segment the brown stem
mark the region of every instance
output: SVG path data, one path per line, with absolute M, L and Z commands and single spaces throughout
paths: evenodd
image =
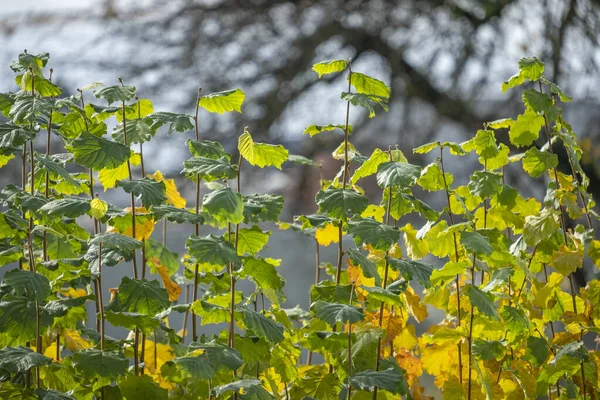
M 342 183 L 342 189 L 345 190 L 347 185 L 348 171 L 349 165 L 348 152 L 349 140 L 348 142 L 349 132 L 349 121 L 350 101 L 347 101 L 344 135 L 344 159 Z M 343 261 L 343 246 L 342 242 L 343 232 L 343 222 L 340 220 L 339 233 L 338 256 L 337 261 L 336 284 L 339 284 L 341 278 L 341 274 Z M 349 72 L 348 73 L 348 92 L 351 92 L 351 79 L 352 77 L 351 58 L 348 63 Z
M 348 321 L 348 387 L 347 400 L 350 400 L 352 391 L 352 387 L 350 381 L 352 374 L 352 324 Z M 354 283 L 353 281 L 351 288 L 349 303 L 350 307 L 352 305 L 354 288 Z
M 197 98 L 194 118 L 195 138 L 198 142 L 199 139 L 199 128 L 198 123 L 199 103 L 201 96 L 201 88 L 199 88 L 197 92 Z M 200 175 L 196 175 L 196 199 L 195 212 L 197 216 L 199 213 L 201 203 L 200 202 L 200 192 L 201 180 Z M 194 273 L 193 292 L 193 301 L 195 302 L 197 299 L 198 283 L 198 279 L 199 265 L 196 263 Z M 192 309 L 192 340 L 195 341 L 198 339 L 196 316 L 195 312 Z M 195 228 L 195 232 L 196 236 L 199 236 L 200 225 L 196 223 Z
M 472 306 L 471 304 L 470 313 L 469 333 L 468 340 L 468 400 L 471 400 L 472 390 L 472 352 L 473 332 L 474 310 L 473 304 Z M 475 253 L 473 256 L 473 261 L 471 269 L 472 281 L 472 285 L 475 286 L 475 265 L 477 256 Z
M 443 160 L 443 147 L 440 147 L 440 163 L 447 201 L 448 207 L 448 213 L 451 225 L 454 225 L 454 218 L 451 205 L 449 185 L 448 184 L 445 175 L 445 170 Z M 457 273 L 455 280 L 457 291 L 457 327 L 460 327 L 461 323 L 461 314 L 460 291 L 460 275 Z M 462 372 L 463 368 L 462 361 L 462 342 L 457 343 L 458 351 L 459 379 L 461 385 L 463 381 Z M 455 251 L 455 260 L 458 264 L 459 260 L 458 242 L 455 231 L 453 232 L 453 239 Z

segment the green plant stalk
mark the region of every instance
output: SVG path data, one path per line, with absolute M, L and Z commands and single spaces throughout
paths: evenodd
M 348 352 L 348 385 L 347 400 L 350 400 L 352 392 L 352 387 L 350 381 L 352 374 L 352 324 L 348 321 L 348 346 L 347 344 Z M 354 288 L 354 281 L 351 287 L 349 303 L 350 307 L 352 305 Z
M 199 128 L 198 123 L 199 103 L 201 96 L 201 88 L 198 88 L 195 112 L 194 118 L 195 138 L 198 142 L 199 139 Z M 195 264 L 194 271 L 194 276 L 192 301 L 195 302 L 197 299 L 198 293 L 198 284 L 199 264 Z M 200 175 L 196 175 L 196 201 L 195 212 L 198 216 L 200 209 L 200 192 L 201 180 Z M 196 315 L 192 309 L 192 340 L 197 341 L 198 337 Z M 195 232 L 196 236 L 199 236 L 200 228 L 200 224 L 195 224 Z M 184 338 L 185 336 L 185 330 L 184 332 Z
M 578 313 L 576 299 L 576 295 L 573 280 L 573 273 L 568 275 L 574 313 L 577 315 Z M 546 113 L 543 114 L 545 130 L 548 142 L 549 150 L 550 154 L 554 154 L 552 142 L 552 136 L 548 124 Z M 566 221 L 564 207 L 560 204 L 562 230 L 565 246 L 568 245 Z M 584 400 L 586 399 L 586 389 L 584 361 L 582 359 L 581 364 L 582 388 Z M 557 169 L 554 166 L 553 171 L 557 189 L 560 189 L 560 183 L 558 179 Z M 538 81 L 540 93 L 543 93 L 541 81 Z M 583 341 L 584 333 L 583 328 L 580 335 L 580 340 Z M 590 228 L 592 227 L 590 218 Z M 581 199 L 584 204 L 586 203 Z
M 235 324 L 235 285 L 236 281 L 234 273 L 234 264 L 230 263 L 231 292 L 231 296 L 229 332 L 229 346 L 234 349 L 235 341 L 235 330 L 234 332 Z M 241 171 L 242 163 L 243 159 L 241 153 L 238 160 L 237 183 L 237 192 L 241 194 Z M 239 224 L 236 224 L 235 229 L 234 242 L 234 246 L 237 254 L 238 249 L 239 237 Z M 231 235 L 229 235 L 229 240 L 231 243 Z M 235 370 L 234 373 L 235 376 Z
M 473 334 L 474 308 L 471 303 L 470 314 L 469 330 L 468 343 L 468 390 L 467 394 L 468 400 L 471 400 L 472 392 L 472 350 Z M 473 260 L 471 270 L 472 285 L 475 286 L 475 265 L 477 257 L 476 252 L 473 256 Z
M 101 283 L 99 282 L 101 279 L 101 256 L 99 251 L 98 265 L 99 263 L 99 276 L 94 281 L 94 288 L 96 296 L 95 309 L 96 307 L 96 314 L 100 313 L 103 318 L 103 313 L 101 313 L 102 305 L 98 303 L 100 303 L 101 295 L 100 296 L 101 287 Z M 94 191 L 94 187 L 93 172 L 91 168 L 88 171 L 89 178 L 90 198 L 93 200 L 95 197 Z M 99 223 L 95 217 L 93 217 L 93 229 L 94 235 L 98 234 L 98 229 Z M 83 96 L 83 92 L 80 88 L 76 90 L 80 93 L 80 98 L 82 109 L 85 109 L 85 104 Z M 96 319 L 96 330 L 99 331 L 101 330 L 102 320 Z M 89 133 L 89 128 L 87 120 L 87 117 L 84 117 L 84 122 L 85 128 Z
M 388 201 L 386 211 L 386 215 L 385 222 L 388 226 L 390 222 L 390 213 L 392 197 L 392 189 L 391 185 L 388 189 Z M 382 343 L 381 336 L 378 340 L 378 343 L 376 355 L 376 359 L 375 370 L 378 371 L 381 357 Z M 389 271 L 389 263 L 386 258 L 384 270 L 384 276 L 382 284 L 383 289 L 386 289 Z M 384 304 L 385 303 L 381 302 L 379 310 L 379 315 L 378 326 L 382 328 L 383 322 Z M 376 400 L 378 391 L 378 387 L 375 385 L 373 393 L 373 400 Z M 389 154 L 391 162 L 392 156 L 391 150 Z
M 454 216 L 452 210 L 450 196 L 451 196 L 449 187 L 445 175 L 445 169 L 443 161 L 443 147 L 440 147 L 440 163 L 448 207 L 448 213 L 451 225 L 454 225 Z M 460 275 L 457 274 L 455 280 L 457 292 L 457 326 L 460 327 L 461 323 L 461 314 L 460 291 Z M 460 383 L 462 384 L 463 380 L 462 372 L 463 368 L 462 361 L 462 340 L 457 344 L 458 350 L 459 376 Z M 453 232 L 453 240 L 455 252 L 455 260 L 458 264 L 459 260 L 458 242 L 455 231 Z
M 47 131 L 47 136 L 46 155 L 50 155 L 51 138 L 52 120 L 52 114 L 50 114 Z M 48 262 L 47 247 L 47 233 L 48 232 L 44 231 L 43 236 L 43 247 L 42 249 L 43 253 L 43 260 Z M 44 193 L 45 195 L 45 199 L 48 199 L 49 193 L 49 172 L 50 171 L 46 170 L 45 177 L 45 189 Z M 51 83 L 52 79 L 53 69 L 50 67 L 50 73 L 49 80 Z M 58 344 L 59 336 L 57 336 L 57 350 L 58 348 Z
M 347 185 L 347 178 L 349 166 L 348 153 L 349 122 L 350 100 L 347 101 L 344 135 L 344 159 L 342 183 L 342 189 L 345 190 Z M 342 240 L 343 236 L 343 221 L 340 219 L 339 234 L 338 254 L 336 276 L 336 286 L 340 283 L 344 252 Z M 351 92 L 351 81 L 352 75 L 351 58 L 348 63 L 348 91 Z
M 28 230 L 28 248 L 30 268 L 31 273 L 36 274 L 36 266 L 33 251 L 33 241 L 32 232 L 34 227 L 33 216 L 30 211 Z M 34 196 L 35 182 L 35 170 L 34 147 L 33 139 L 29 140 L 30 170 L 30 194 Z M 42 352 L 41 348 L 40 323 L 40 313 L 39 302 L 36 298 L 35 302 L 36 316 L 36 352 L 41 354 Z M 36 369 L 36 384 L 38 388 L 41 388 L 40 372 L 39 366 Z M 34 98 L 35 96 L 35 76 L 31 70 L 32 76 L 32 88 L 31 93 Z M 33 123 L 31 123 L 31 128 L 33 132 Z
M 320 247 L 319 243 L 315 238 L 316 252 L 316 260 L 315 281 L 315 286 L 319 284 L 320 278 Z M 309 351 L 307 358 L 307 365 L 311 365 L 312 359 L 312 351 Z
M 147 265 L 146 248 L 146 239 L 142 237 L 142 255 L 141 278 L 145 280 L 146 274 Z M 142 333 L 141 344 L 141 348 L 140 363 L 145 366 L 146 339 L 145 333 Z M 146 175 L 145 172 L 143 152 L 143 143 L 140 143 L 140 159 L 141 175 L 143 179 Z M 136 96 L 138 116 L 138 120 L 141 120 L 141 115 L 140 102 L 138 97 Z M 144 375 L 144 368 L 142 365 L 141 370 L 141 375 Z
M 134 375 L 138 375 L 139 369 L 138 346 L 139 348 L 139 329 L 136 327 L 134 331 Z M 136 239 L 136 220 L 135 199 L 133 191 L 130 196 L 131 198 L 132 228 L 131 238 Z M 124 132 L 124 145 L 128 147 L 127 130 L 126 106 L 125 101 L 122 101 L 123 130 Z M 135 280 L 138 280 L 137 258 L 136 251 L 134 248 L 133 253 L 133 275 Z M 130 159 L 127 160 L 128 176 L 131 182 L 133 179 Z M 124 86 L 123 78 L 119 78 L 120 83 Z

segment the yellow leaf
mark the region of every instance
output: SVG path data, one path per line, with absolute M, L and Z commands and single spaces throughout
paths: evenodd
M 182 291 L 181 287 L 176 283 L 172 280 L 166 267 L 160 265 L 160 261 L 155 256 L 154 261 L 156 266 L 156 270 L 157 270 L 162 280 L 164 286 L 168 293 L 170 301 L 177 301 Z
M 410 352 L 406 351 L 401 351 L 396 354 L 395 358 L 398 363 L 398 365 L 406 371 L 406 377 L 407 381 L 411 382 L 415 378 L 417 378 L 422 375 L 423 372 L 421 360 L 413 356 Z
M 93 346 L 89 342 L 82 338 L 76 330 L 66 330 L 63 334 L 64 342 L 67 349 L 73 352 L 82 350 Z
M 328 246 L 332 243 L 339 243 L 339 228 L 332 223 L 328 223 L 322 227 L 317 228 L 315 233 L 315 237 L 318 242 L 321 246 Z
M 56 352 L 57 346 L 56 341 L 53 341 L 45 348 L 44 353 L 45 356 L 52 359 L 55 363 L 57 361 L 56 356 Z
M 126 161 L 118 167 L 113 169 L 109 169 L 105 168 L 99 171 L 99 179 L 105 191 L 116 186 L 116 181 L 125 179 L 129 177 L 128 166 Z M 131 156 L 129 160 L 130 164 L 134 166 L 138 166 L 141 162 L 141 158 L 139 154 L 136 153 Z
M 77 289 L 71 287 L 63 291 L 61 288 L 60 292 L 63 296 L 67 297 L 76 298 L 84 296 L 88 295 L 87 294 L 86 290 L 81 288 Z
M 147 339 L 145 342 L 145 353 L 144 360 L 147 371 L 144 372 L 152 377 L 154 381 L 164 388 L 171 389 L 175 386 L 173 384 L 164 380 L 160 372 L 160 370 L 163 364 L 174 359 L 175 357 L 175 353 L 173 349 L 170 345 L 161 343 L 156 343 Z M 142 345 L 140 343 L 140 355 Z
M 422 258 L 427 255 L 429 251 L 427 243 L 423 240 L 420 240 L 416 238 L 417 232 L 409 222 L 404 226 L 400 230 L 404 232 L 404 238 L 407 254 L 411 259 L 418 259 Z
M 163 182 L 165 184 L 166 190 L 167 203 L 168 203 L 175 207 L 180 208 L 186 208 L 186 199 L 181 196 L 175 184 L 174 179 L 166 179 L 159 170 L 152 174 L 148 175 L 155 180 L 159 182 Z
M 383 218 L 385 213 L 385 208 L 381 206 L 373 205 L 371 204 L 362 212 L 361 217 L 365 218 L 372 217 L 377 221 L 379 222 L 383 222 Z
M 570 249 L 566 246 L 563 245 L 560 250 L 553 252 L 551 262 L 550 260 L 550 265 L 560 273 L 566 276 L 574 272 L 579 268 L 582 267 L 583 257 L 583 248 L 575 250 Z
M 0 168 L 1 168 L 7 164 L 10 160 L 14 158 L 14 155 L 12 154 L 8 155 L 0 155 Z
M 91 215 L 95 218 L 99 219 L 103 217 L 107 213 L 108 209 L 108 204 L 104 201 L 98 198 L 93 198 L 90 203 L 91 207 Z
M 393 347 L 396 352 L 401 352 L 404 350 L 411 350 L 417 345 L 417 341 L 415 327 L 413 324 L 406 326 L 393 340 Z
M 444 344 L 437 344 L 426 347 L 422 350 L 421 357 L 422 366 L 424 370 L 435 377 L 435 383 L 437 387 L 444 387 L 444 383 L 449 380 L 458 375 L 458 350 L 456 345 L 449 343 Z M 447 399 L 451 397 L 443 397 Z
M 144 207 L 135 207 L 136 215 L 136 239 L 141 241 L 150 238 L 154 228 L 155 222 L 151 217 L 148 210 Z M 109 225 L 107 229 L 107 232 L 115 231 L 122 234 L 126 236 L 132 236 L 132 227 L 130 222 L 131 218 L 129 217 L 128 222 L 126 229 L 119 229 L 115 226 Z M 123 210 L 127 213 L 131 215 L 131 209 L 132 208 L 128 207 Z
M 414 316 L 417 322 L 422 322 L 428 315 L 428 313 L 426 305 L 422 303 L 420 298 L 409 285 L 404 294 L 408 307 L 409 313 Z

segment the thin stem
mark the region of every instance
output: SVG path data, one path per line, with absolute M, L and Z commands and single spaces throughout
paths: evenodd
M 440 147 L 440 163 L 447 200 L 448 208 L 448 213 L 451 225 L 454 225 L 454 218 L 451 205 L 449 184 L 448 186 L 445 174 L 445 170 L 443 160 L 443 147 Z M 460 327 L 461 323 L 461 314 L 460 291 L 460 275 L 456 274 L 455 282 L 457 291 L 457 327 Z M 460 340 L 457 345 L 458 349 L 459 378 L 461 385 L 463 381 L 462 371 L 463 369 L 462 360 L 462 344 Z M 455 253 L 455 260 L 458 264 L 459 258 L 458 243 L 456 233 L 453 231 L 453 238 Z
M 350 400 L 352 391 L 352 387 L 350 381 L 352 374 L 352 324 L 348 321 L 348 387 L 347 400 Z M 350 294 L 349 305 L 352 305 L 354 289 L 354 281 L 351 287 Z
M 185 310 L 182 326 L 182 345 L 185 341 L 187 327 L 187 323 L 189 312 L 189 310 Z M 185 288 L 185 303 L 187 304 L 189 303 L 190 285 L 186 283 Z
M 471 304 L 470 313 L 469 333 L 468 340 L 468 400 L 471 400 L 472 390 L 472 352 L 473 332 L 474 310 L 473 304 L 472 306 Z M 471 270 L 472 285 L 475 286 L 475 266 L 477 255 L 473 254 L 473 260 Z
M 50 154 L 51 139 L 52 119 L 52 112 L 49 117 L 48 125 L 47 130 L 47 136 L 46 155 L 49 156 Z M 48 232 L 44 231 L 43 236 L 43 261 L 48 261 L 47 246 L 47 233 Z M 49 172 L 50 171 L 46 170 L 45 177 L 45 188 L 44 192 L 45 196 L 45 199 L 48 199 L 49 193 Z M 51 67 L 50 72 L 49 80 L 51 83 L 52 79 L 53 70 Z
M 230 312 L 229 335 L 229 345 L 232 349 L 235 344 L 235 332 L 234 328 L 235 320 L 235 285 L 236 281 L 234 273 L 234 266 L 233 261 L 230 265 L 231 290 L 230 305 Z M 240 153 L 238 160 L 237 183 L 237 192 L 240 193 L 241 191 L 241 168 L 243 159 Z M 236 254 L 238 249 L 239 235 L 239 224 L 236 224 L 235 229 L 235 236 L 234 243 Z M 231 234 L 229 234 L 229 240 L 231 243 Z M 235 376 L 235 370 L 234 373 Z
M 320 280 L 320 246 L 318 240 L 315 239 L 316 251 L 316 259 L 315 280 L 315 285 L 319 285 L 318 284 Z M 310 365 L 312 361 L 312 351 L 309 351 L 307 359 L 307 365 Z
M 134 331 L 134 375 L 138 375 L 139 369 L 139 329 L 136 327 Z M 132 191 L 131 196 L 132 230 L 131 238 L 136 239 L 136 214 L 134 193 Z M 125 101 L 122 101 L 122 110 L 124 139 L 124 145 L 128 147 L 127 128 L 126 106 Z M 134 248 L 133 253 L 133 276 L 136 281 L 138 277 L 137 258 L 136 251 Z M 131 182 L 133 179 L 130 159 L 127 160 L 128 177 Z M 119 78 L 120 83 L 124 86 L 123 78 Z
M 344 135 L 344 163 L 343 168 L 342 189 L 345 190 L 347 185 L 349 164 L 348 153 L 348 149 L 349 143 L 348 139 L 349 135 L 349 121 L 350 101 L 347 101 Z M 343 233 L 343 222 L 340 220 L 339 233 L 338 256 L 337 261 L 336 284 L 339 284 L 341 278 L 341 274 L 343 262 L 343 245 L 342 241 Z M 351 81 L 352 75 L 351 58 L 348 63 L 349 72 L 348 73 L 348 92 L 351 92 Z
M 197 92 L 197 98 L 194 117 L 195 138 L 198 142 L 199 138 L 199 127 L 198 123 L 199 103 L 201 96 L 201 88 L 199 88 Z M 195 212 L 197 216 L 199 213 L 201 202 L 200 198 L 200 194 L 201 180 L 200 175 L 196 175 L 196 201 Z M 197 299 L 198 283 L 198 278 L 199 266 L 197 263 L 194 270 L 193 295 L 193 301 L 195 302 Z M 194 311 L 192 309 L 192 340 L 195 341 L 198 339 L 197 325 L 196 321 L 197 317 Z M 199 224 L 195 224 L 195 232 L 196 236 L 199 236 L 200 226 Z

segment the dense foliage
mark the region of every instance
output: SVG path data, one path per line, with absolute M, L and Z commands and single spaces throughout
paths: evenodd
M 419 378 L 425 373 L 432 374 L 445 399 L 597 398 L 600 352 L 588 350 L 582 340 L 600 328 L 600 282 L 595 279 L 577 293 L 571 276 L 588 257 L 596 266 L 600 261 L 600 242 L 593 237 L 594 204 L 587 192 L 588 181 L 579 164 L 581 153 L 570 125 L 563 120 L 560 103 L 572 100 L 558 86 L 544 78 L 544 65 L 535 58 L 521 59 L 518 72 L 501 86 L 503 91 L 523 86 L 524 111 L 517 118 L 488 122 L 467 143 L 431 142 L 413 150 L 417 155 L 434 152 L 436 159 L 424 167 L 410 164 L 400 149 L 375 149 L 369 157 L 361 155 L 348 139 L 356 133 L 348 123 L 351 106 L 366 107 L 371 118 L 386 110 L 390 90 L 383 82 L 351 69 L 350 61 L 323 61 L 312 68 L 320 75 L 347 72 L 349 90 L 340 95 L 347 105 L 345 120 L 306 128 L 305 135 L 343 133 L 343 140 L 332 156 L 343 165 L 333 180 L 322 180 L 316 199 L 318 214 L 298 216 L 292 224 L 279 221 L 284 198 L 269 194 L 242 194 L 243 168 L 277 168 L 287 161 L 317 166 L 311 159 L 289 154 L 285 147 L 255 142 L 247 129 L 239 136 L 237 156 L 231 157 L 221 144 L 199 138 L 200 112 L 241 112 L 245 92 L 237 89 L 204 95 L 199 89 L 195 115 L 156 111 L 149 100 L 136 97 L 136 88 L 122 82 L 112 87 L 93 83 L 67 98 L 44 72 L 49 56 L 24 53 L 12 65 L 20 91 L 0 95 L 0 111 L 9 121 L 0 125 L 0 165 L 22 161 L 22 178 L 1 190 L 0 264 L 16 266 L 4 274 L 0 290 L 0 397 L 55 399 L 198 399 L 385 399 L 425 397 Z M 310 292 L 311 310 L 283 309 L 284 282 L 277 270 L 282 261 L 260 256 L 272 233 L 261 226 L 276 222 L 279 229 L 292 229 L 315 238 L 316 280 Z M 197 186 L 195 199 L 182 198 L 172 178 L 144 169 L 143 145 L 162 132 L 176 136 L 193 132 L 182 173 Z M 504 181 L 504 167 L 519 168 L 533 179 L 548 179 L 544 199 L 526 198 Z M 482 167 L 462 186 L 445 169 L 444 156 L 463 157 L 475 152 Z M 130 261 L 134 270 L 106 300 L 101 278 L 107 268 L 119 267 Z M 167 224 L 181 224 L 191 232 L 182 258 L 165 246 Z M 125 191 L 132 204 L 123 210 L 107 203 L 97 191 L 98 183 L 106 190 Z M 372 204 L 358 182 L 372 175 L 381 189 L 382 204 Z M 445 192 L 448 205 L 437 211 L 418 198 L 426 192 Z M 416 328 L 434 307 L 446 317 L 418 337 Z M 168 326 L 170 313 L 191 314 L 191 333 Z M 319 249 L 334 244 L 338 246 L 337 264 L 321 263 Z M 117 339 L 105 335 L 106 323 L 131 330 L 127 339 Z M 559 172 L 555 145 L 565 149 L 571 168 Z M 87 301 L 96 305 L 96 327 L 85 326 Z M 221 323 L 222 334 L 207 338 L 201 326 Z M 404 216 L 415 213 L 423 217 L 422 227 L 400 222 Z M 253 282 L 256 290 L 249 294 L 235 289 L 240 279 Z M 191 303 L 179 303 L 183 284 L 193 287 Z M 46 151 L 35 151 L 34 140 L 46 134 Z M 64 153 L 50 154 L 50 142 L 64 142 Z M 152 238 L 157 223 L 162 224 L 162 242 Z M 107 119 L 115 118 L 117 124 L 108 138 Z M 357 246 L 344 248 L 343 236 L 350 236 Z M 221 234 L 204 234 L 204 225 L 221 230 Z M 106 105 L 88 103 L 89 91 Z M 201 196 L 202 183 L 211 191 Z M 440 269 L 430 264 L 438 257 Z M 183 263 L 185 276 L 177 274 Z

